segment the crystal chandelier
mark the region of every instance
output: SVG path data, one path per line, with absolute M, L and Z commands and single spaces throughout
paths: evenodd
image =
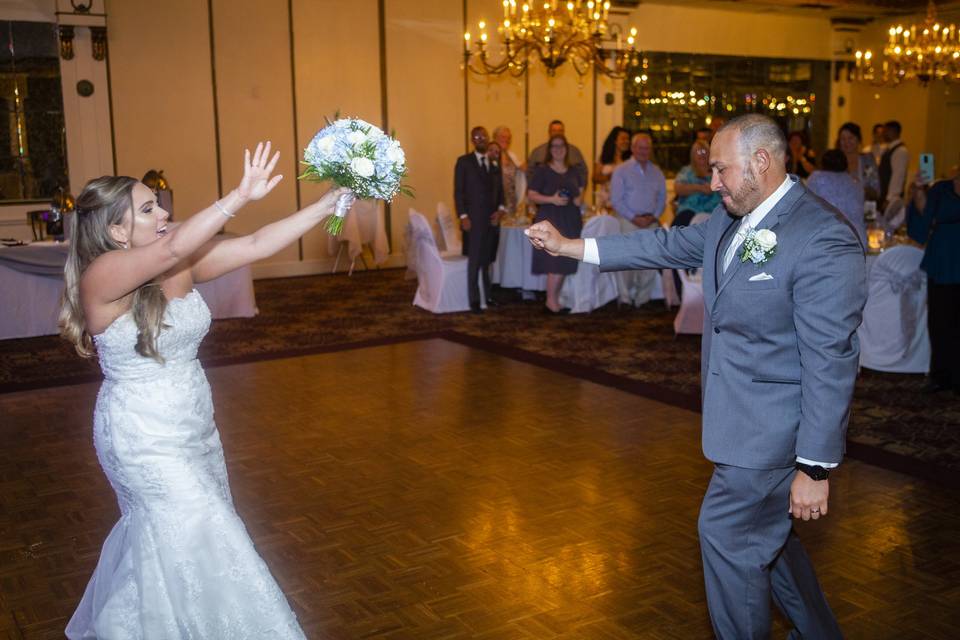
M 874 53 L 870 50 L 855 52 L 858 79 L 880 85 L 885 84 L 897 85 L 904 80 L 917 79 L 923 86 L 932 80 L 960 81 L 960 38 L 956 24 L 942 25 L 937 19 L 935 3 L 929 0 L 926 18 L 923 24 L 906 27 L 902 25 L 891 26 L 888 31 L 888 41 L 884 47 L 882 65 L 877 69 Z
M 566 2 L 546 1 L 536 6 L 526 3 L 518 7 L 517 0 L 503 0 L 503 18 L 496 27 L 503 53 L 497 63 L 489 57 L 487 24 L 481 20 L 478 25 L 479 37 L 474 41 L 469 31 L 464 34 L 464 67 L 480 75 L 494 75 L 506 72 L 518 77 L 524 74 L 530 65 L 539 60 L 546 69 L 548 75 L 554 76 L 558 68 L 569 62 L 581 79 L 593 69 L 617 80 L 626 77 L 630 68 L 639 64 L 638 52 L 634 48 L 637 30 L 632 28 L 624 49 L 619 25 L 608 25 L 609 1 L 602 2 L 575 0 Z M 471 50 L 472 40 L 476 48 Z

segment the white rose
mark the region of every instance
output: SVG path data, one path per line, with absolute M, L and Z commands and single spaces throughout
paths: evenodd
M 766 253 L 775 247 L 777 243 L 777 239 L 776 235 L 772 230 L 766 229 L 757 230 L 755 237 L 756 242 Z
M 362 143 L 367 139 L 364 133 L 360 131 L 351 131 L 347 136 L 347 141 L 352 145 L 357 145 Z
M 315 145 L 316 152 L 326 155 L 332 152 L 334 148 L 335 142 L 332 136 L 326 136 L 317 141 Z
M 386 157 L 389 162 L 396 164 L 403 161 L 405 157 L 403 151 L 398 144 L 393 143 L 387 148 Z
M 352 159 L 350 165 L 352 170 L 358 175 L 365 178 L 372 176 L 375 170 L 374 163 L 369 159 L 361 157 Z

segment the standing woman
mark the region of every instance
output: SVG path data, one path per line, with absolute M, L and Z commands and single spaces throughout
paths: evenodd
M 548 143 L 548 163 L 536 166 L 527 196 L 538 208 L 535 223 L 548 219 L 566 237 L 579 237 L 582 229 L 580 206 L 584 186 L 579 173 L 571 169 L 569 162 L 569 147 L 564 135 L 554 135 Z M 562 308 L 559 302 L 559 292 L 565 276 L 576 273 L 578 264 L 574 259 L 549 255 L 545 252 L 535 252 L 533 256 L 532 272 L 536 274 L 547 274 L 546 312 L 554 314 L 570 313 L 568 308 Z
M 603 144 L 600 157 L 594 166 L 593 181 L 596 191 L 595 203 L 597 207 L 605 207 L 609 204 L 610 196 L 610 181 L 614 170 L 623 162 L 629 159 L 631 154 L 630 147 L 631 136 L 629 130 L 620 126 L 616 126 L 610 131 Z
M 878 199 L 880 186 L 878 168 L 872 154 L 861 152 L 862 141 L 861 130 L 857 123 L 847 122 L 840 127 L 837 140 L 837 148 L 843 152 L 847 161 L 847 172 L 863 191 L 864 199 L 876 201 Z
M 931 350 L 929 379 L 923 391 L 933 393 L 951 389 L 960 394 L 960 176 L 937 182 L 928 190 L 919 172 L 912 184 L 907 226 L 909 236 L 926 247 L 920 267 L 927 273 L 928 326 Z
M 89 182 L 78 197 L 66 267 L 64 302 L 60 317 L 61 331 L 83 357 L 98 356 L 104 376 L 95 407 L 93 435 L 99 461 L 118 498 L 121 516 L 104 543 L 98 565 L 66 630 L 67 638 L 304 638 L 303 633 L 282 593 L 252 543 L 232 503 L 208 382 L 196 357 L 198 346 L 210 326 L 210 312 L 194 285 L 269 256 L 293 242 L 331 213 L 340 190 L 331 191 L 316 203 L 242 238 L 216 237 L 220 229 L 248 202 L 264 198 L 283 177 L 270 177 L 280 154 L 270 157 L 270 142 L 245 153 L 243 178 L 235 190 L 175 227 L 148 187 L 130 177 L 102 177 Z

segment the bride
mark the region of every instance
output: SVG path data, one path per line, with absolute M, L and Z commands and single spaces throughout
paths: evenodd
M 237 189 L 179 225 L 173 225 L 149 188 L 130 177 L 103 177 L 89 182 L 77 199 L 70 250 L 65 269 L 66 290 L 60 320 L 62 333 L 85 358 L 97 353 L 104 376 L 94 412 L 94 442 L 101 465 L 117 495 L 122 516 L 105 541 L 97 567 L 65 632 L 70 639 L 115 638 L 304 638 L 303 633 L 276 582 L 255 549 L 232 503 L 219 435 L 214 422 L 210 388 L 195 354 L 210 325 L 210 313 L 194 285 L 271 255 L 293 242 L 331 213 L 340 190 L 332 190 L 314 204 L 244 237 L 218 238 L 215 234 L 248 202 L 264 198 L 283 177 L 270 177 L 278 160 L 267 143 L 244 155 L 244 175 Z

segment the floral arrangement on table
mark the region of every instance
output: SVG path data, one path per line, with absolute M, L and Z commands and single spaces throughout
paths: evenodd
M 327 125 L 315 135 L 304 151 L 303 163 L 307 167 L 299 179 L 317 182 L 329 181 L 339 187 L 344 187 L 350 190 L 338 198 L 334 215 L 327 220 L 325 227 L 331 235 L 338 235 L 342 229 L 344 218 L 356 199 L 378 199 L 389 202 L 399 194 L 412 195 L 412 190 L 402 182 L 406 176 L 405 153 L 393 135 L 388 135 L 376 126 L 356 118 L 337 119 L 338 113 L 333 121 L 327 120 Z

